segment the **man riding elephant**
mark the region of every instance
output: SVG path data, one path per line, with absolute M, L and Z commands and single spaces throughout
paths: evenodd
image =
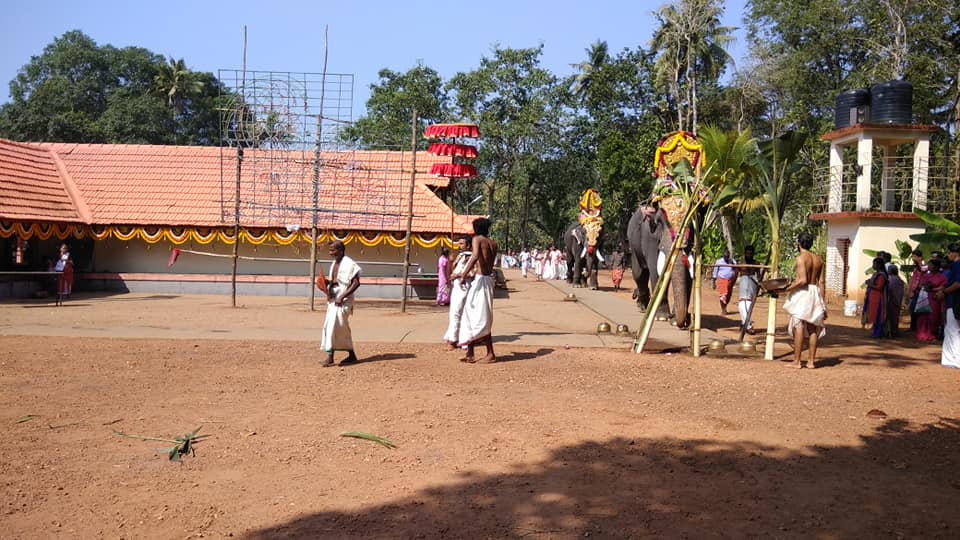
M 564 244 L 568 263 L 567 282 L 576 287 L 582 287 L 584 283 L 584 276 L 588 277 L 590 288 L 594 290 L 599 289 L 598 280 L 599 263 L 602 258 L 599 252 L 599 248 L 602 244 L 603 236 L 602 225 L 604 220 L 600 215 L 602 203 L 599 193 L 593 189 L 588 189 L 581 198 L 579 203 L 580 211 L 578 222 L 569 227 L 564 236 Z

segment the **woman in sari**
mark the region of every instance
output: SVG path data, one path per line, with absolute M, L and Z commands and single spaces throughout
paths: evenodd
M 944 306 L 943 299 L 938 299 L 934 291 L 938 288 L 945 286 L 948 278 L 941 272 L 941 260 L 935 259 L 928 262 L 928 271 L 920 277 L 918 288 L 918 295 L 921 290 L 926 291 L 930 311 L 916 313 L 916 338 L 921 341 L 936 341 L 940 333 L 940 328 L 943 323 L 943 310 Z
M 861 322 L 864 327 L 870 326 L 872 338 L 884 338 L 884 325 L 887 314 L 887 293 L 888 277 L 886 273 L 884 259 L 880 257 L 875 257 L 872 266 L 874 272 L 866 282 L 866 292 Z
M 436 299 L 436 304 L 440 306 L 446 306 L 450 304 L 451 283 L 450 278 L 451 272 L 449 255 L 451 254 L 448 247 L 443 247 L 438 262 L 438 281 Z

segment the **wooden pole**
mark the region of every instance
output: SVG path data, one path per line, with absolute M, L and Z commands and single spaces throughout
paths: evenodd
M 239 257 L 240 207 L 241 183 L 241 176 L 243 153 L 243 149 L 242 144 L 238 142 L 237 149 L 236 183 L 235 192 L 235 214 L 232 256 L 231 291 L 231 306 L 236 308 L 238 261 Z M 246 63 L 247 29 L 245 24 L 243 30 L 242 71 L 241 96 L 245 98 L 245 75 Z M 239 119 L 241 126 L 244 120 L 246 111 L 246 103 L 241 103 L 241 112 Z
M 409 276 L 410 250 L 412 238 L 413 204 L 413 199 L 415 191 L 416 165 L 418 112 L 414 106 L 411 130 L 411 140 L 412 148 L 410 185 L 408 194 L 409 198 L 408 202 L 403 271 L 401 308 L 401 312 L 406 312 L 407 296 L 407 291 Z
M 701 356 L 701 345 L 702 305 L 702 280 L 703 276 L 702 255 L 702 246 L 700 240 L 703 231 L 698 227 L 694 233 L 694 309 L 692 342 L 693 356 L 697 357 Z
M 322 124 L 325 90 L 325 80 L 328 56 L 328 26 L 325 26 L 324 41 L 324 55 L 323 70 L 321 80 L 320 109 L 317 118 L 317 131 L 314 160 L 313 181 L 313 211 L 311 233 L 310 268 L 310 280 L 309 284 L 310 294 L 309 306 L 311 311 L 315 311 L 316 281 L 317 249 L 318 237 L 319 191 L 319 173 L 321 165 L 321 144 Z

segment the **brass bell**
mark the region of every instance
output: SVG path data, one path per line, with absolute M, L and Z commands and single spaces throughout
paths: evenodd
M 577 298 L 576 296 L 573 292 L 569 292 L 564 299 L 564 301 L 569 301 L 576 302 Z
M 726 348 L 726 344 L 724 340 L 720 339 L 713 339 L 709 345 L 709 349 L 715 351 L 724 351 Z
M 740 345 L 740 352 L 751 353 L 756 352 L 756 348 L 755 343 L 749 340 L 744 340 Z
M 598 324 L 597 331 L 599 333 L 610 333 L 611 331 L 611 325 L 607 322 L 602 322 Z
M 630 333 L 629 327 L 625 324 L 618 324 L 616 330 L 617 335 L 629 335 Z

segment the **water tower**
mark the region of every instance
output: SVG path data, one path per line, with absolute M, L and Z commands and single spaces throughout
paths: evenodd
M 861 287 L 873 260 L 863 253 L 863 249 L 882 250 L 897 254 L 896 240 L 909 241 L 909 235 L 925 232 L 925 225 L 911 210 L 927 208 L 930 136 L 940 128 L 932 125 L 917 125 L 912 122 L 912 85 L 905 81 L 889 81 L 870 88 L 844 91 L 836 99 L 835 130 L 822 136 L 822 140 L 830 143 L 829 171 L 824 180 L 826 211 L 812 214 L 809 219 L 826 221 L 827 227 L 826 289 L 830 297 L 856 300 L 861 303 L 865 292 Z

